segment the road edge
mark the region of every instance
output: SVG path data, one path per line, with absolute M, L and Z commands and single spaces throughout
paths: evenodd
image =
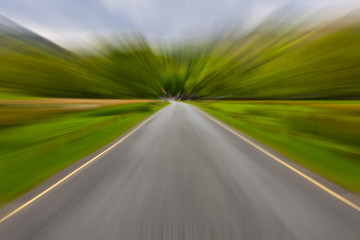
M 239 138 L 251 146 L 255 148 L 286 168 L 314 185 L 318 188 L 330 195 L 344 204 L 359 212 L 360 212 L 360 199 L 356 196 L 340 186 L 323 177 L 299 164 L 285 157 L 280 153 L 268 146 L 264 144 L 260 141 L 247 135 L 228 124 L 220 120 L 196 106 L 189 103 L 193 108 L 210 120 L 216 124 Z
M 110 143 L 99 149 L 93 153 L 84 158 L 77 161 L 54 175 L 33 189 L 7 204 L 0 209 L 0 224 L 1 224 L 45 195 L 64 183 L 72 177 L 83 170 L 88 166 L 95 162 L 111 150 L 124 141 L 156 117 L 165 109 L 170 105 L 167 105 L 157 111 L 145 119 L 140 122 L 130 129 L 121 135 Z

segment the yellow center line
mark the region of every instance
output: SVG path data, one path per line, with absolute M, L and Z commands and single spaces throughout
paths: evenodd
M 52 190 L 77 173 L 105 154 L 114 148 L 133 134 L 137 131 L 147 123 L 158 115 L 164 108 L 162 109 L 145 120 L 122 138 L 106 149 L 73 171 L 58 181 L 54 184 L 37 195 L 20 206 L 6 215 L 0 219 L 0 223 L 4 222 L 5 221 L 11 217 L 31 204 Z
M 354 203 L 337 193 L 322 184 L 294 167 L 285 162 L 257 144 L 253 141 L 233 130 L 233 129 L 206 113 L 201 110 L 198 111 L 202 113 L 202 114 L 214 122 L 218 125 L 235 135 L 244 141 L 265 154 L 289 169 L 307 180 L 332 196 L 336 198 L 354 209 L 358 211 L 360 211 L 360 206 Z

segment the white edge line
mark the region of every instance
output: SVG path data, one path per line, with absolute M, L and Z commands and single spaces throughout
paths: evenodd
M 240 134 L 234 130 L 229 126 L 221 122 L 198 108 L 197 108 L 202 114 L 214 122 L 218 125 L 235 135 L 253 147 L 257 149 L 273 159 L 310 182 L 329 194 L 330 195 L 344 203 L 354 209 L 358 211 L 360 211 L 360 206 L 356 204 L 325 186 L 311 177 L 292 166 L 285 162 L 268 151 L 248 138 Z
M 105 154 L 111 150 L 137 131 L 147 123 L 151 120 L 158 116 L 160 112 L 166 108 L 166 105 L 165 107 L 161 109 L 155 113 L 151 116 L 144 120 L 137 126 L 123 137 L 119 140 L 97 155 L 89 160 L 55 183 L 37 195 L 18 207 L 0 219 L 0 224 L 7 220 L 40 198 L 61 184 L 80 171 Z

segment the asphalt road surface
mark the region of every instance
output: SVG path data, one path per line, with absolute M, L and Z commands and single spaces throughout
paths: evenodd
M 235 240 L 270 239 L 339 240 L 360 239 L 360 212 L 335 198 L 329 194 L 215 123 L 191 106 L 183 103 L 172 103 L 132 135 L 92 163 L 31 204 L 0 224 L 0 240 L 44 240 L 105 240 L 109 239 L 134 240 L 188 240 L 198 239 Z

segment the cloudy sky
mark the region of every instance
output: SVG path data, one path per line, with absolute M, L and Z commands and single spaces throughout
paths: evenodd
M 298 7 L 304 9 L 329 11 L 338 10 L 346 10 L 359 8 L 360 0 L 0 0 L 0 13 L 13 20 L 62 45 L 85 43 L 95 34 L 105 35 L 115 31 L 124 32 L 140 31 L 150 39 L 170 39 L 213 30 L 219 30 L 231 23 L 238 22 L 256 23 L 276 9 L 283 6 Z

